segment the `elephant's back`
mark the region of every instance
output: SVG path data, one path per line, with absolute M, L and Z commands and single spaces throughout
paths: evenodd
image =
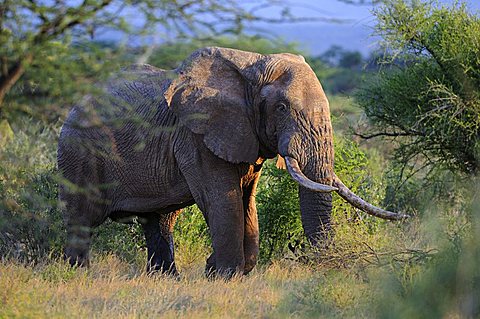
M 175 75 L 174 71 L 168 71 L 146 64 L 132 64 L 113 76 L 111 78 L 107 83 L 106 89 L 113 97 L 124 101 L 133 106 L 136 106 L 150 102 L 155 103 L 160 103 L 165 100 L 163 94 L 164 92 L 171 82 L 171 80 Z
M 164 182 L 158 174 L 162 167 L 169 167 L 173 159 L 171 135 L 178 122 L 176 117 L 167 105 L 162 92 L 172 81 L 166 71 L 146 65 L 132 65 L 113 77 L 104 85 L 98 88 L 97 92 L 86 97 L 72 108 L 61 130 L 58 149 L 58 166 L 65 176 L 73 175 L 93 159 L 95 163 L 94 170 L 104 177 L 103 183 L 116 183 L 115 196 L 126 197 L 138 193 L 146 195 L 150 192 L 158 193 Z M 170 172 L 177 179 L 178 172 Z
M 124 69 L 110 78 L 105 84 L 96 86 L 92 93 L 83 97 L 81 101 L 72 107 L 61 130 L 59 148 L 63 148 L 68 140 L 76 139 L 76 144 L 99 144 L 95 147 L 105 148 L 102 140 L 116 138 L 122 140 L 127 139 L 140 133 L 150 126 L 157 126 L 174 125 L 175 117 L 168 108 L 163 93 L 171 82 L 171 71 L 167 71 L 145 64 L 134 64 Z

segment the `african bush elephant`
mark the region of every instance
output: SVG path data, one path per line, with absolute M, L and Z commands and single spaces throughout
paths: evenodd
M 276 54 L 266 55 L 223 48 L 211 47 L 197 50 L 175 70 L 162 70 L 149 65 L 132 65 L 72 109 L 61 131 L 58 149 L 58 166 L 65 179 L 60 188 L 60 198 L 65 204 L 65 218 L 68 238 L 65 253 L 70 263 L 87 265 L 91 230 L 109 218 L 123 222 L 137 215 L 145 233 L 149 260 L 148 270 L 176 274 L 172 233 L 173 226 L 181 209 L 196 203 L 204 215 L 212 238 L 213 252 L 207 261 L 207 271 L 227 277 L 235 273 L 247 273 L 255 266 L 259 247 L 259 237 L 255 195 L 263 161 L 279 155 L 284 158 L 290 175 L 298 182 L 302 222 L 307 237 L 314 245 L 330 228 L 331 192 L 336 191 L 351 204 L 373 215 L 389 219 L 400 219 L 406 216 L 382 210 L 365 202 L 350 191 L 335 174 L 333 168 L 334 156 L 332 130 L 328 101 L 316 76 L 303 57 L 291 54 Z

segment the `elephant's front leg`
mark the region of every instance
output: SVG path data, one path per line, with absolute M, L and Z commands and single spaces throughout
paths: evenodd
M 147 247 L 147 253 L 148 257 L 147 270 L 148 273 L 160 272 L 176 276 L 178 275 L 175 264 L 174 259 L 173 230 L 177 217 L 182 210 L 178 210 L 165 214 L 152 213 L 140 218 L 140 222 L 144 231 Z
M 233 164 L 218 157 L 204 145 L 202 136 L 195 136 L 191 139 L 184 140 L 177 150 L 177 161 L 180 169 L 188 185 L 192 195 L 196 203 L 205 216 L 211 234 L 213 249 L 213 253 L 207 264 L 207 274 L 214 273 L 227 278 L 237 274 L 243 274 L 245 265 L 244 250 L 244 234 L 245 220 L 243 204 L 242 179 L 249 166 L 245 164 Z
M 256 265 L 259 252 L 259 231 L 258 218 L 255 200 L 257 187 L 261 172 L 261 164 L 259 165 L 251 166 L 251 171 L 244 179 L 242 190 L 243 192 L 244 226 L 244 260 L 245 258 L 244 274 L 248 274 Z M 215 253 L 212 253 L 207 260 L 206 270 L 207 276 L 215 272 L 216 262 Z
M 218 275 L 229 278 L 236 274 L 243 274 L 245 266 L 244 249 L 243 243 L 244 237 L 244 214 L 242 198 L 242 190 L 238 185 L 225 189 L 222 187 L 206 197 L 211 198 L 212 202 L 205 205 L 199 204 L 200 208 L 205 207 L 206 217 L 207 217 L 212 239 L 213 251 L 207 262 L 207 276 Z

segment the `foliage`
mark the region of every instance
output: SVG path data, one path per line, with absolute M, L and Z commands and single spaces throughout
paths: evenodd
M 276 168 L 274 161 L 268 161 L 264 166 L 262 176 L 259 185 L 256 199 L 259 219 L 260 233 L 260 260 L 263 262 L 268 262 L 285 254 L 288 248 L 293 249 L 304 241 L 303 236 L 303 230 L 300 218 L 300 213 L 297 189 L 297 185 L 291 178 L 287 172 Z
M 196 205 L 185 208 L 180 215 L 175 226 L 174 232 L 176 255 L 176 262 L 188 266 L 203 264 L 211 251 L 211 241 L 209 231 L 203 215 Z
M 38 56 L 38 62 L 32 63 L 9 93 L 5 101 L 6 106 L 4 115 L 13 121 L 21 116 L 28 116 L 49 123 L 65 118 L 70 106 L 79 100 L 85 95 L 93 92 L 93 83 L 104 81 L 113 73 L 119 71 L 119 66 L 128 64 L 133 62 L 131 55 L 125 48 L 107 43 L 97 42 L 78 42 L 74 44 L 57 42 L 54 49 L 44 49 Z
M 14 134 L 9 124 L 6 120 L 1 120 L 0 123 L 0 149 L 4 147 L 8 141 L 12 140 Z
M 47 127 L 22 123 L 29 128 L 28 132 L 18 132 L 12 140 L 0 152 L 0 204 L 0 256 L 11 256 L 17 259 L 31 262 L 43 259 L 51 253 L 57 254 L 61 251 L 62 243 L 61 221 L 60 212 L 57 206 L 57 185 L 55 177 L 55 144 L 57 130 Z M 35 142 L 32 142 L 31 136 L 35 136 Z
M 471 175 L 478 173 L 480 160 L 480 43 L 477 38 L 480 33 L 480 19 L 468 11 L 465 4 L 457 4 L 451 7 L 442 7 L 417 1 L 391 0 L 375 11 L 379 23 L 377 29 L 393 57 L 386 61 L 396 66 L 381 71 L 375 81 L 368 83 L 358 96 L 359 103 L 375 128 L 374 132 L 363 137 L 388 136 L 393 137 L 397 143 L 394 159 L 403 166 L 411 166 L 411 172 L 423 167 L 436 168 L 445 168 Z
M 146 246 L 142 228 L 140 224 L 135 220 L 131 223 L 127 224 L 119 223 L 108 219 L 101 227 L 98 227 L 93 230 L 91 251 L 95 254 L 114 254 L 119 258 L 129 263 L 140 265 L 144 265 L 146 258 Z
M 474 191 L 465 194 L 464 204 L 465 208 L 459 210 L 453 206 L 446 207 L 441 215 L 447 219 L 439 221 L 438 212 L 434 212 L 425 233 L 437 236 L 443 231 L 449 241 L 439 245 L 438 238 L 434 239 L 441 251 L 423 265 L 411 264 L 418 269 L 411 274 L 407 280 L 401 280 L 400 272 L 405 271 L 405 267 L 394 269 L 382 278 L 386 280 L 380 285 L 381 298 L 377 301 L 378 317 L 399 318 L 411 317 L 428 318 L 453 317 L 466 318 L 478 318 L 480 314 L 480 271 L 478 265 L 480 261 L 480 251 L 478 243 L 480 239 L 480 204 L 479 180 L 467 182 L 466 188 Z M 438 227 L 444 222 L 443 230 Z M 458 222 L 465 218 L 466 222 Z M 451 229 L 456 229 L 452 233 Z
M 346 50 L 338 46 L 333 46 L 320 55 L 315 57 L 309 57 L 307 61 L 317 73 L 317 77 L 321 80 L 322 85 L 326 91 L 331 94 L 350 94 L 357 88 L 363 79 L 367 78 L 369 74 L 364 68 L 367 63 L 367 59 L 364 58 L 360 52 Z
M 23 75 L 29 67 L 36 67 L 40 70 L 54 68 L 61 62 L 63 67 L 68 69 L 71 67 L 61 59 L 55 59 L 57 55 L 61 57 L 69 54 L 72 36 L 79 39 L 78 35 L 83 33 L 83 37 L 87 36 L 86 29 L 93 30 L 96 23 L 107 26 L 108 24 L 120 26 L 122 18 L 117 16 L 111 11 L 105 9 L 113 0 L 85 1 L 79 5 L 66 1 L 47 2 L 27 1 L 18 1 L 4 0 L 0 7 L 0 40 L 2 44 L 0 51 L 1 72 L 0 77 L 0 106 L 1 108 L 5 97 Z M 31 92 L 35 92 L 35 83 L 29 83 L 34 86 L 29 88 Z M 77 62 L 73 58 L 70 62 Z

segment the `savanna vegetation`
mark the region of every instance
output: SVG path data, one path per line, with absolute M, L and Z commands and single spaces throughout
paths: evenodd
M 480 316 L 480 184 L 477 176 L 480 153 L 480 20 L 462 3 L 447 7 L 422 1 L 388 0 L 375 11 L 378 35 L 382 36 L 385 53 L 364 57 L 360 53 L 334 48 L 319 56 L 310 56 L 293 44 L 242 34 L 244 23 L 262 18 L 220 1 L 180 2 L 174 1 L 148 1 L 140 6 L 135 1 L 84 1 L 80 7 L 51 6 L 40 1 L 5 1 L 0 6 L 0 90 L 5 89 L 0 104 L 0 318 L 85 317 L 249 317 L 288 318 L 292 317 L 475 318 Z M 72 268 L 61 259 L 65 235 L 57 189 L 62 181 L 56 170 L 56 143 L 59 131 L 71 103 L 91 90 L 92 83 L 105 79 L 121 66 L 140 61 L 164 68 L 173 68 L 195 49 L 207 45 L 217 45 L 265 53 L 282 52 L 303 53 L 329 94 L 335 132 L 335 171 L 352 190 L 372 203 L 413 215 L 407 222 L 393 223 L 373 218 L 353 208 L 337 196 L 334 200 L 332 244 L 326 249 L 311 248 L 304 238 L 298 204 L 297 186 L 285 172 L 276 168 L 274 161 L 266 163 L 257 196 L 260 227 L 260 263 L 249 276 L 226 282 L 220 280 L 208 281 L 204 275 L 205 260 L 210 252 L 209 234 L 203 216 L 194 205 L 181 214 L 175 229 L 177 264 L 182 276 L 179 280 L 145 274 L 146 249 L 140 224 L 106 223 L 94 231 L 92 268 Z M 178 27 L 183 38 L 153 47 L 92 40 L 86 38 L 107 24 L 119 32 L 141 33 L 155 24 Z M 134 28 L 107 9 L 112 2 L 118 10 L 122 5 L 146 14 L 146 26 Z M 218 12 L 217 17 L 227 17 L 223 30 L 211 30 L 207 38 L 200 16 L 206 12 Z M 296 20 L 286 12 L 279 19 Z M 23 70 L 11 80 L 16 67 Z

